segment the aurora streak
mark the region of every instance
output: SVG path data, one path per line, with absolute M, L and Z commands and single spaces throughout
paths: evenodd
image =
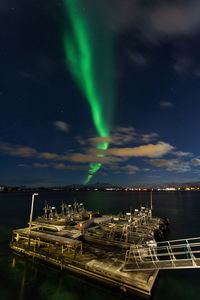
M 110 86 L 108 89 L 108 79 L 105 74 L 101 74 L 101 61 L 106 63 L 112 61 L 109 49 L 109 43 L 105 43 L 104 37 L 106 36 L 106 30 L 100 35 L 103 36 L 100 47 L 96 43 L 98 42 L 93 31 L 94 25 L 94 21 L 83 13 L 84 9 L 83 2 L 79 0 L 64 0 L 65 5 L 70 23 L 71 28 L 70 32 L 63 30 L 63 43 L 69 69 L 74 79 L 89 103 L 93 122 L 99 136 L 102 137 L 109 137 L 110 133 L 111 114 L 112 110 L 113 96 L 108 90 L 112 90 L 112 81 Z M 101 167 L 102 163 L 92 163 L 91 161 L 88 176 L 84 182 L 85 184 L 89 182 L 93 176 Z M 106 150 L 109 145 L 108 141 L 97 145 L 97 149 Z M 103 155 L 98 155 L 99 157 L 103 157 Z M 101 79 L 103 75 L 105 79 Z

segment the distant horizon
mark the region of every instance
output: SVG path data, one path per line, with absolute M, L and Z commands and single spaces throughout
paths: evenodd
M 0 188 L 2 187 L 23 188 L 27 189 L 48 188 L 52 189 L 61 188 L 74 188 L 72 187 L 78 188 L 78 187 L 83 189 L 86 188 L 99 188 L 99 189 L 108 187 L 119 188 L 147 188 L 147 189 L 163 187 L 181 187 L 192 186 L 196 187 L 199 186 L 200 188 L 200 181 L 195 181 L 197 182 L 166 182 L 154 184 L 137 184 L 139 185 L 133 184 L 134 185 L 113 184 L 106 182 L 98 182 L 94 183 L 84 184 L 75 183 L 67 185 L 33 185 L 35 186 L 27 185 L 22 185 L 24 184 L 18 185 L 0 184 Z

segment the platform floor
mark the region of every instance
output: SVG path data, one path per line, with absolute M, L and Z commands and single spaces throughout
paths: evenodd
M 52 234 L 48 234 L 35 231 L 31 231 L 31 242 L 28 246 L 28 228 L 24 228 L 13 231 L 15 235 L 17 234 L 22 236 L 26 239 L 19 239 L 19 241 L 14 240 L 11 244 L 11 248 L 16 251 L 21 252 L 27 255 L 32 256 L 57 265 L 62 268 L 66 268 L 92 278 L 103 281 L 106 283 L 116 286 L 123 290 L 136 291 L 150 296 L 153 285 L 159 270 L 141 271 L 134 270 L 127 272 L 123 270 L 125 254 L 125 250 L 108 246 L 91 244 L 86 242 L 82 243 L 82 252 L 76 253 L 70 250 L 70 251 L 61 252 L 60 244 L 65 244 L 69 243 L 72 244 L 81 243 L 80 241 L 70 239 Z M 39 238 L 41 243 L 45 239 L 45 244 L 41 247 L 37 248 L 35 241 Z M 54 243 L 49 247 L 48 243 Z

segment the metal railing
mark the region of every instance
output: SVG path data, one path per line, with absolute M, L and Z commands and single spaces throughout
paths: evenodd
M 168 241 L 158 242 L 156 247 L 154 246 L 145 247 L 141 245 L 132 245 L 129 250 L 126 251 L 125 260 L 123 270 L 126 271 L 142 270 L 163 269 L 186 268 L 200 268 L 200 237 L 196 238 L 192 238 L 175 240 Z

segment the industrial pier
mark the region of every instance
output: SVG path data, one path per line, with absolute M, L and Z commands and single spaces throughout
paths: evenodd
M 31 231 L 30 237 L 28 228 L 21 229 L 15 230 L 14 229 L 11 244 L 11 249 L 35 258 L 40 259 L 58 266 L 60 269 L 67 269 L 88 277 L 101 281 L 105 283 L 119 288 L 124 292 L 136 291 L 145 294 L 150 295 L 152 287 L 156 278 L 158 272 L 157 270 L 142 272 L 141 271 L 127 272 L 122 271 L 124 264 L 124 259 L 125 253 L 122 251 L 115 251 L 111 248 L 107 248 L 102 245 L 101 248 L 94 245 L 89 245 L 77 240 L 67 238 L 58 236 L 57 235 Z
M 137 292 L 142 294 L 151 295 L 151 291 L 157 276 L 160 269 L 189 268 L 200 268 L 200 239 L 196 238 L 184 240 L 170 241 L 157 241 L 163 238 L 168 225 L 168 220 L 155 217 L 152 216 L 152 206 L 148 208 L 143 207 L 136 209 L 133 213 L 129 212 L 125 214 L 111 215 L 102 215 L 98 212 L 86 211 L 82 203 L 75 202 L 73 206 L 64 204 L 61 205 L 61 213 L 57 213 L 56 208 L 46 205 L 44 209 L 44 215 L 32 221 L 34 197 L 35 193 L 32 198 L 32 203 L 30 216 L 29 227 L 13 230 L 12 239 L 10 245 L 11 249 L 20 253 L 55 265 L 62 269 L 66 269 L 75 272 L 119 289 L 123 292 Z

